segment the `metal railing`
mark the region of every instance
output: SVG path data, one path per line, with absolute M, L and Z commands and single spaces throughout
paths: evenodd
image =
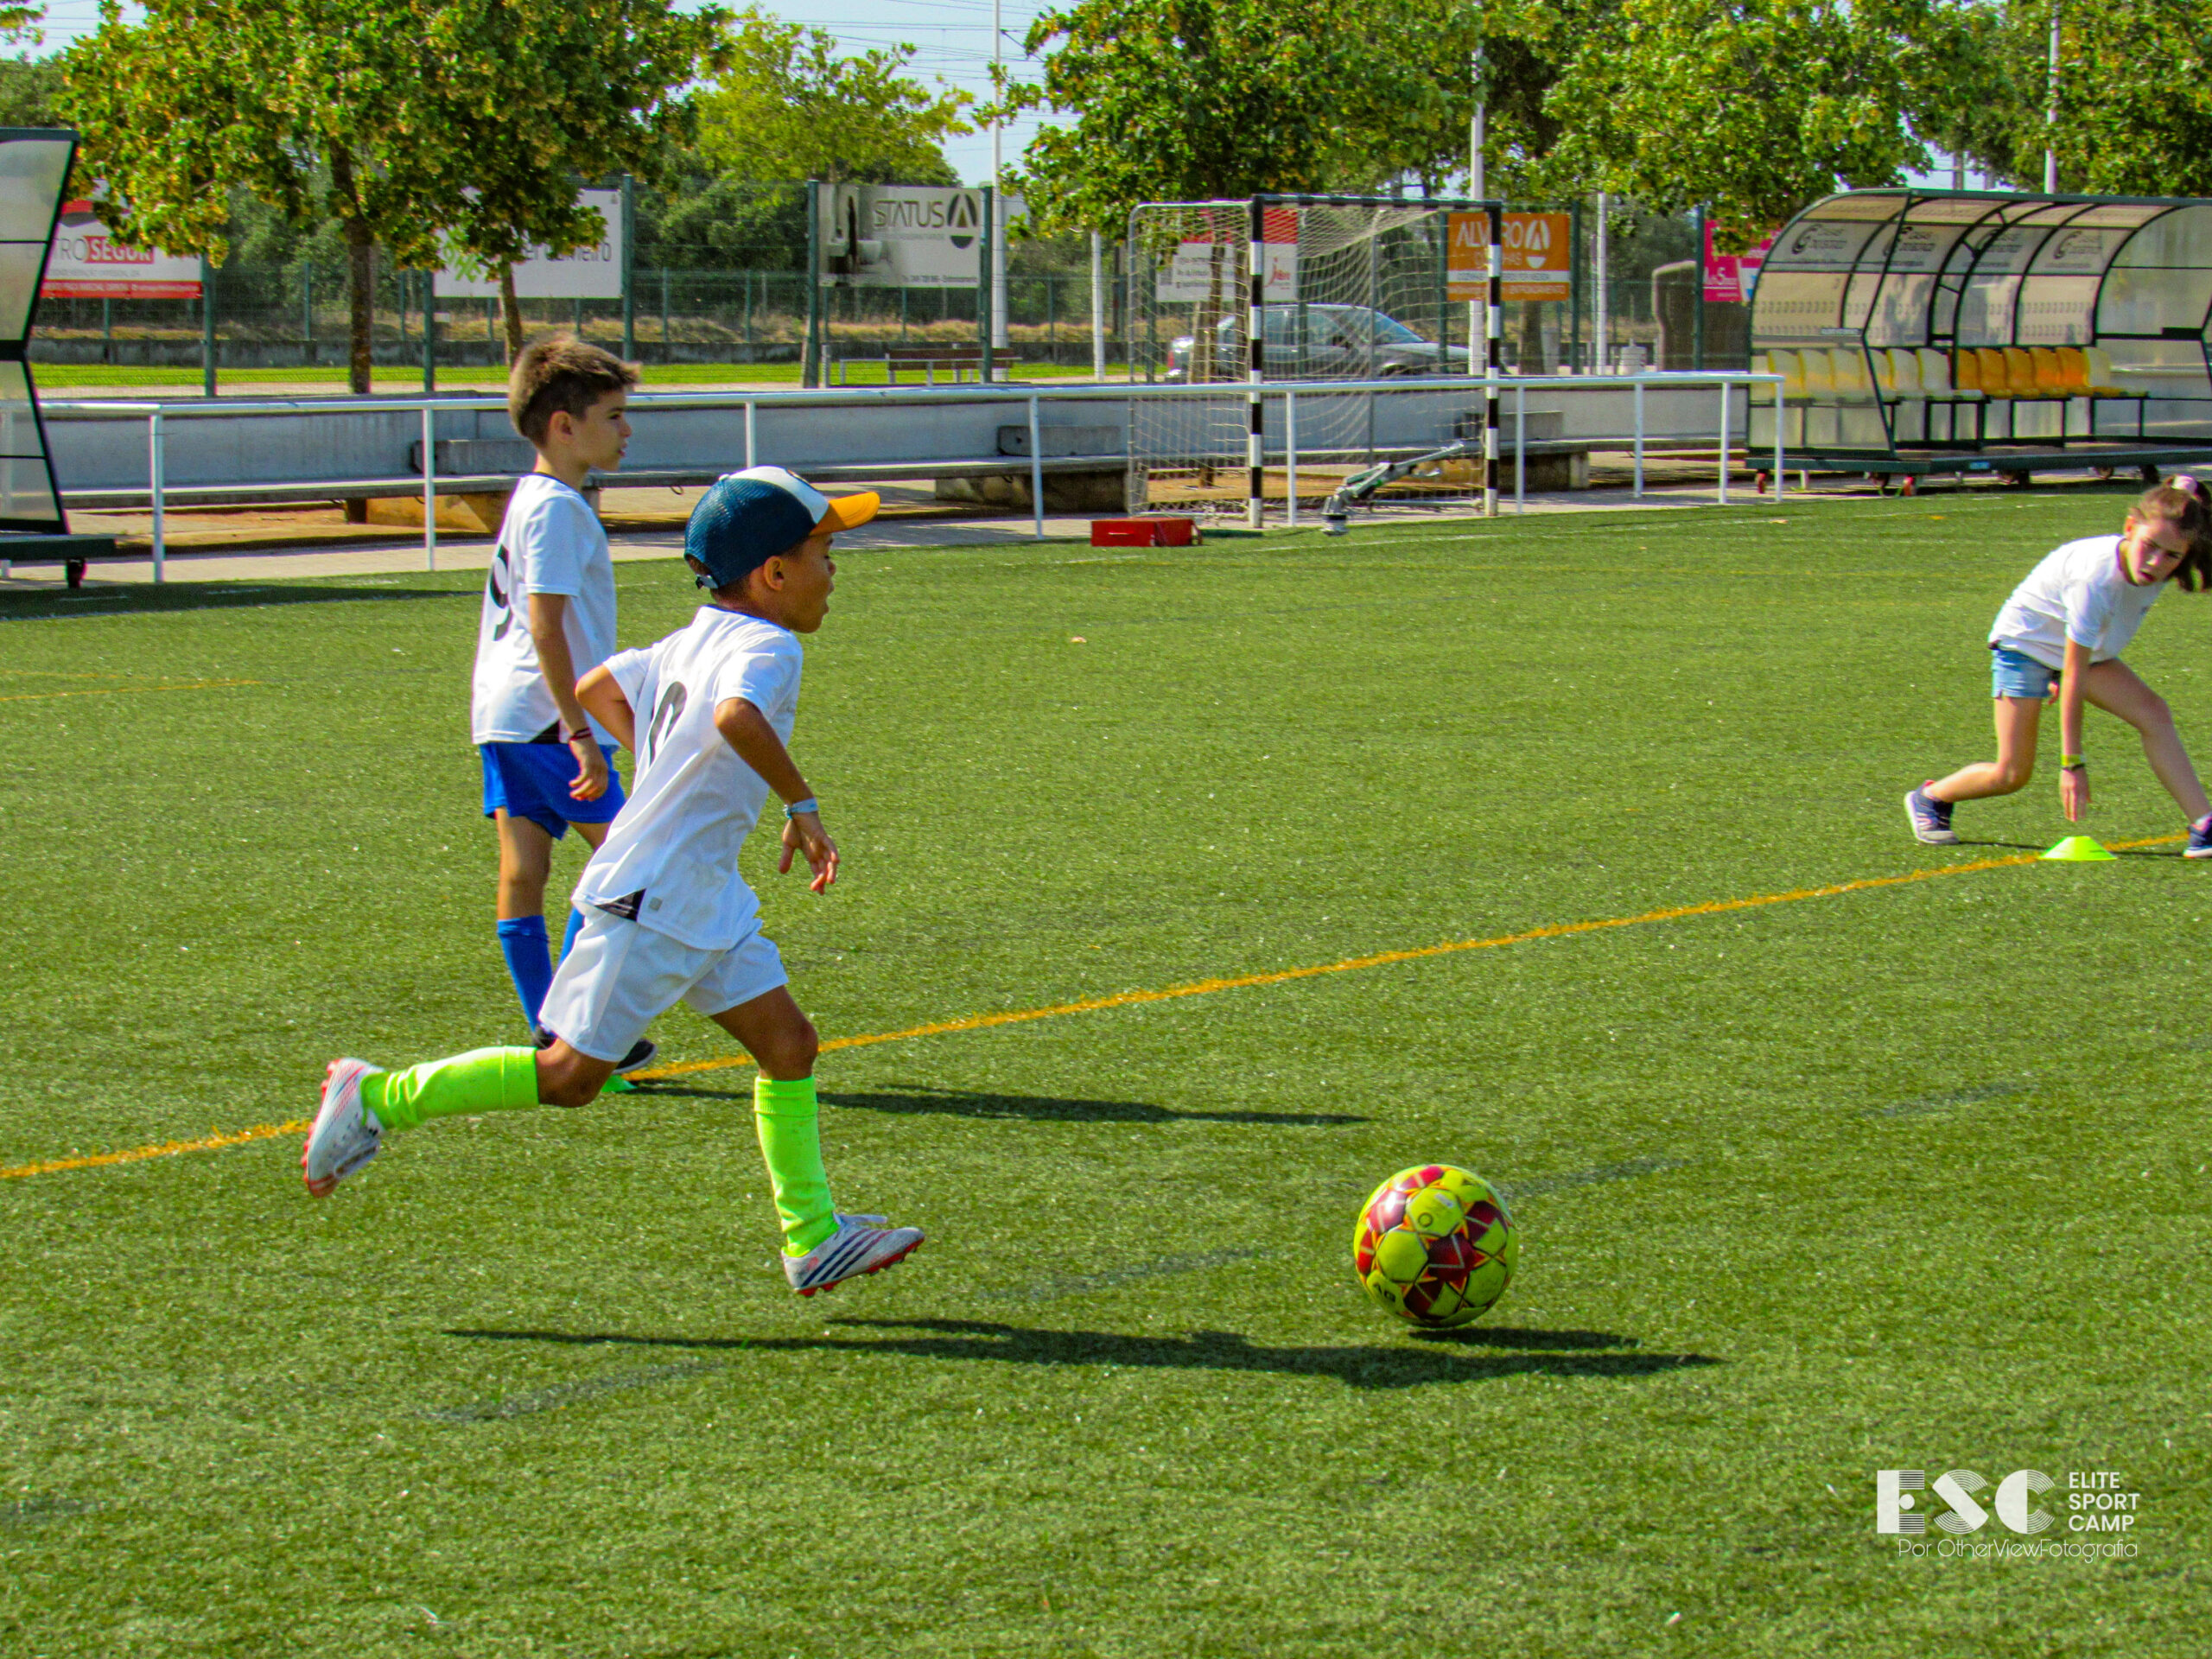
M 742 411 L 745 466 L 758 465 L 760 410 L 780 408 L 1020 403 L 1027 416 L 1033 536 L 1046 537 L 1042 405 L 1075 403 L 1128 404 L 1161 400 L 1281 399 L 1284 442 L 1274 449 L 1288 472 L 1287 525 L 1298 525 L 1298 399 L 1363 394 L 1512 393 L 1515 405 L 1515 506 L 1526 510 L 1527 399 L 1529 391 L 1632 391 L 1632 430 L 1621 435 L 1572 435 L 1561 442 L 1574 448 L 1625 445 L 1633 451 L 1633 499 L 1645 495 L 1645 391 L 1713 388 L 1718 393 L 1716 501 L 1727 504 L 1735 390 L 1751 391 L 1769 386 L 1778 409 L 1783 406 L 1783 377 L 1773 373 L 1728 371 L 1652 372 L 1636 376 L 1405 376 L 1377 380 L 1180 385 L 1096 384 L 1039 388 L 1030 386 L 893 387 L 770 391 L 639 394 L 629 401 L 634 412 L 684 409 L 725 409 Z M 169 422 L 193 418 L 296 417 L 302 415 L 412 411 L 420 413 L 424 569 L 435 571 L 438 546 L 436 423 L 439 414 L 505 410 L 505 398 L 481 396 L 174 402 L 102 400 L 41 402 L 45 412 L 96 418 L 146 419 L 154 581 L 164 581 L 167 550 L 166 429 Z M 886 475 L 927 473 L 931 461 L 887 455 Z M 1781 420 L 1777 418 L 1771 473 L 1778 499 L 1785 462 Z M 360 492 L 361 480 L 329 480 L 333 497 Z M 298 480 L 281 486 L 294 494 L 324 480 Z M 1134 462 L 1125 443 L 1124 454 L 1096 456 L 1100 462 Z M 1018 471 L 1023 457 L 1007 456 L 1007 472 Z

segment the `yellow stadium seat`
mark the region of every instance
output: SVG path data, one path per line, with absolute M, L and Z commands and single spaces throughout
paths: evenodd
M 2056 350 L 2045 346 L 2029 347 L 2037 387 L 2046 397 L 2062 398 L 2069 397 L 2070 390 Z
M 2059 384 L 2063 391 L 2073 396 L 2087 395 L 2090 390 L 2086 357 L 2081 347 L 2065 345 L 2055 349 Z
M 1866 353 L 1861 348 L 1836 347 L 1828 352 L 1830 378 L 1837 402 L 1872 402 L 1875 396 L 1874 383 L 1870 375 Z
M 1973 354 L 1978 365 L 1980 389 L 1991 397 L 2009 397 L 2015 395 L 2004 352 L 1999 348 L 1974 348 Z
M 2044 398 L 2050 395 L 2043 386 L 2034 359 L 2027 347 L 2011 346 L 2001 349 L 2006 365 L 2008 385 L 2012 396 L 2023 399 Z

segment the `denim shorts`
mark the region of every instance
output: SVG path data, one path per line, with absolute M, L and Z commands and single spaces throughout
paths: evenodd
M 2011 647 L 1993 644 L 1991 647 L 1993 667 L 1993 697 L 2044 700 L 2061 677 L 2060 672 Z

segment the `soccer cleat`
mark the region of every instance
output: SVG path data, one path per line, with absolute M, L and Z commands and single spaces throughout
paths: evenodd
M 884 1218 L 837 1215 L 838 1232 L 802 1256 L 784 1255 L 783 1264 L 789 1287 L 803 1297 L 826 1291 L 849 1278 L 875 1273 L 899 1263 L 924 1241 L 924 1232 L 913 1227 L 888 1229 L 869 1224 Z
M 308 1191 L 315 1197 L 325 1196 L 342 1179 L 372 1159 L 380 1148 L 383 1125 L 361 1100 L 361 1080 L 382 1071 L 358 1059 L 339 1058 L 329 1063 L 319 1108 L 302 1151 L 302 1166 Z
M 1924 794 L 1924 785 L 1912 789 L 1904 798 L 1904 807 L 1916 839 L 1924 843 L 1942 845 L 1956 844 L 1959 840 L 1951 825 L 1954 804 L 1936 800 Z
M 2191 859 L 2212 858 L 2212 816 L 2190 824 L 2183 856 Z

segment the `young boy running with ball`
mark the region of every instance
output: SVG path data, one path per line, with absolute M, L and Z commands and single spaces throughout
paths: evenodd
M 784 1234 L 784 1268 L 790 1287 L 804 1296 L 897 1263 L 923 1242 L 923 1232 L 835 1211 L 820 1156 L 814 1076 L 817 1033 L 789 994 L 777 948 L 760 932 L 757 900 L 739 874 L 737 851 L 772 791 L 785 803 L 781 873 L 803 855 L 818 893 L 835 883 L 839 862 L 811 790 L 788 753 L 802 671 L 800 636 L 819 629 L 833 586 L 832 535 L 874 518 L 878 497 L 854 495 L 832 502 L 782 468 L 758 467 L 722 479 L 702 499 L 687 527 L 685 558 L 712 597 L 689 626 L 647 649 L 621 652 L 582 678 L 577 697 L 638 758 L 633 792 L 577 884 L 583 929 L 556 975 L 541 1016 L 554 1038 L 545 1048 L 486 1048 L 391 1073 L 349 1058 L 332 1062 L 302 1160 L 308 1192 L 321 1197 L 378 1153 L 384 1135 L 444 1116 L 592 1101 L 649 1022 L 681 1000 L 723 1027 L 756 1059 L 755 1122 Z
M 482 759 L 484 815 L 494 820 L 500 848 L 496 934 L 527 1024 L 534 1036 L 554 969 L 543 909 L 552 846 L 572 826 L 595 850 L 625 801 L 605 727 L 594 725 L 576 696 L 577 682 L 614 651 L 617 599 L 607 534 L 582 491 L 592 473 L 619 467 L 631 433 L 626 408 L 638 371 L 599 347 L 563 336 L 533 343 L 518 356 L 508 385 L 511 420 L 537 452 L 536 465 L 512 493 L 485 587 L 472 691 L 472 731 Z M 655 1046 L 642 1039 L 620 1059 L 623 1071 L 648 1064 Z M 563 949 L 574 941 L 582 917 L 572 908 Z

